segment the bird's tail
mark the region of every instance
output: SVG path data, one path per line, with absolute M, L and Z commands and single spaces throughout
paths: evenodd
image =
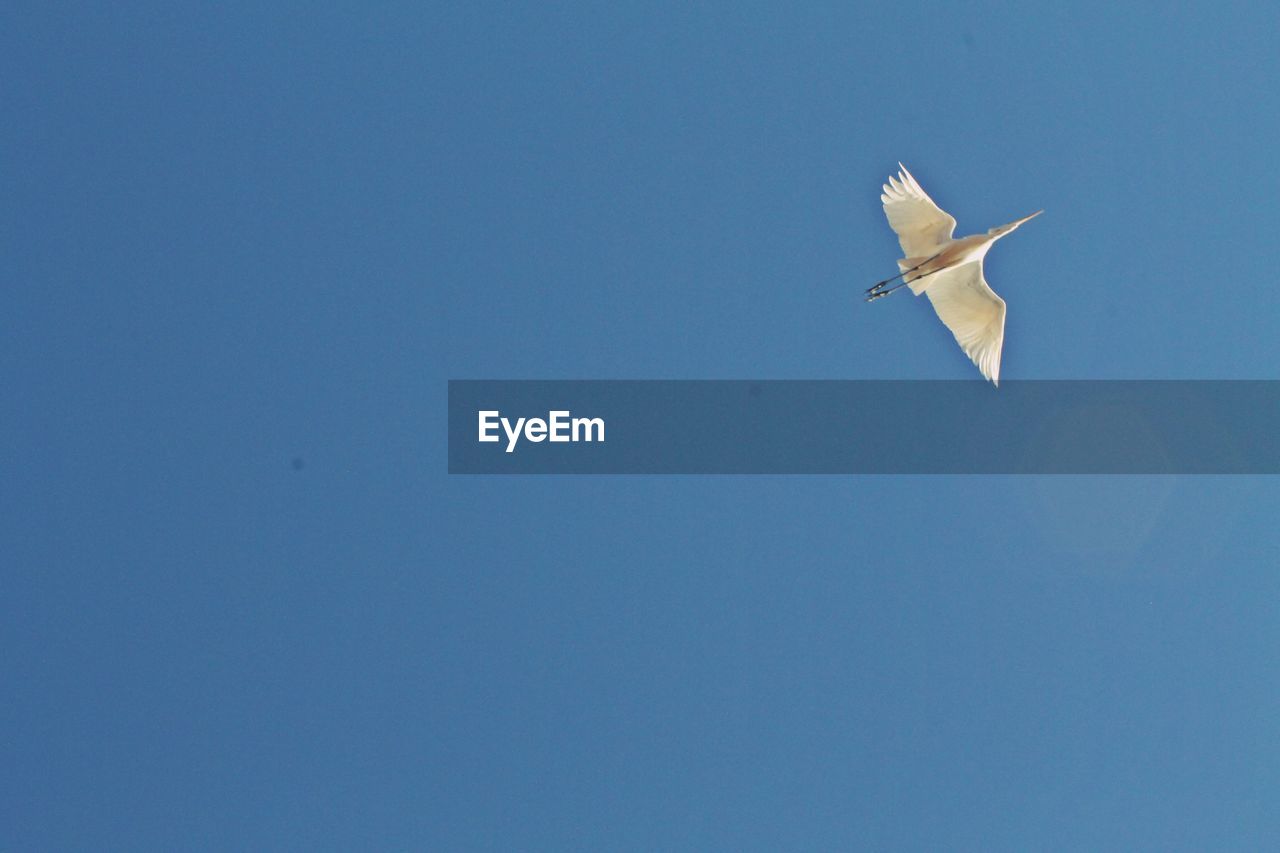
M 914 295 L 918 296 L 923 292 L 930 282 L 926 281 L 917 282 L 923 270 L 917 269 L 923 265 L 932 258 L 926 257 L 903 258 L 897 261 L 901 273 L 910 270 L 916 270 L 904 279 Z

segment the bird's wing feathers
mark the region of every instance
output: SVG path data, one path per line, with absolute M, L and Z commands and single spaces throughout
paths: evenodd
M 896 177 L 891 176 L 883 187 L 881 198 L 887 218 L 891 227 L 898 235 L 905 257 L 910 258 L 931 255 L 940 244 L 950 239 L 956 226 L 956 220 L 937 206 L 900 162 L 900 174 Z
M 929 275 L 933 280 L 925 291 L 939 317 L 954 335 L 957 342 L 986 378 L 998 386 L 1006 309 L 1005 302 L 986 284 L 980 260 Z

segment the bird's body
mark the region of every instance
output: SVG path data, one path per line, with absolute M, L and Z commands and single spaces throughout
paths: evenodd
M 958 343 L 987 379 L 998 385 L 1005 319 L 1005 303 L 986 283 L 982 269 L 982 260 L 995 242 L 1042 211 L 980 234 L 954 239 L 955 219 L 938 207 L 900 162 L 900 173 L 884 186 L 881 198 L 890 226 L 898 235 L 905 257 L 898 262 L 901 273 L 876 285 L 869 290 L 868 302 L 882 297 L 902 286 L 908 286 L 915 295 L 927 294 L 940 319 L 953 333 Z M 896 287 L 886 288 L 887 284 L 897 278 L 903 279 Z

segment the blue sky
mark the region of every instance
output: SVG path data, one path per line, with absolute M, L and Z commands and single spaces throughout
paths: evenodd
M 978 378 L 926 304 L 902 295 L 864 306 L 860 290 L 893 271 L 898 248 L 879 207 L 878 186 L 901 159 L 967 234 L 1046 208 L 989 256 L 986 277 L 1009 304 L 1003 378 L 1275 378 L 1277 292 L 1266 264 L 1280 220 L 1273 10 L 1265 4 L 1167 6 L 953 4 L 615 6 L 193 4 L 13 5 L 0 14 L 0 77 L 4 87 L 0 376 L 11 402 L 0 426 L 0 684 L 0 840 L 11 849 L 1117 848 L 1268 847 L 1280 836 L 1276 815 L 1277 484 L 1268 478 L 450 478 L 444 471 L 447 378 Z

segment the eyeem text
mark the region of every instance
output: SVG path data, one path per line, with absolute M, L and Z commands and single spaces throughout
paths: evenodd
M 602 418 L 584 418 L 572 417 L 569 410 L 549 410 L 547 419 L 537 418 L 519 418 L 514 421 L 500 415 L 499 410 L 480 410 L 478 414 L 478 441 L 484 443 L 500 442 L 499 428 L 505 434 L 507 442 L 506 452 L 511 453 L 522 436 L 527 441 L 537 443 L 546 440 L 553 442 L 603 442 L 605 438 L 604 429 L 605 425 Z

